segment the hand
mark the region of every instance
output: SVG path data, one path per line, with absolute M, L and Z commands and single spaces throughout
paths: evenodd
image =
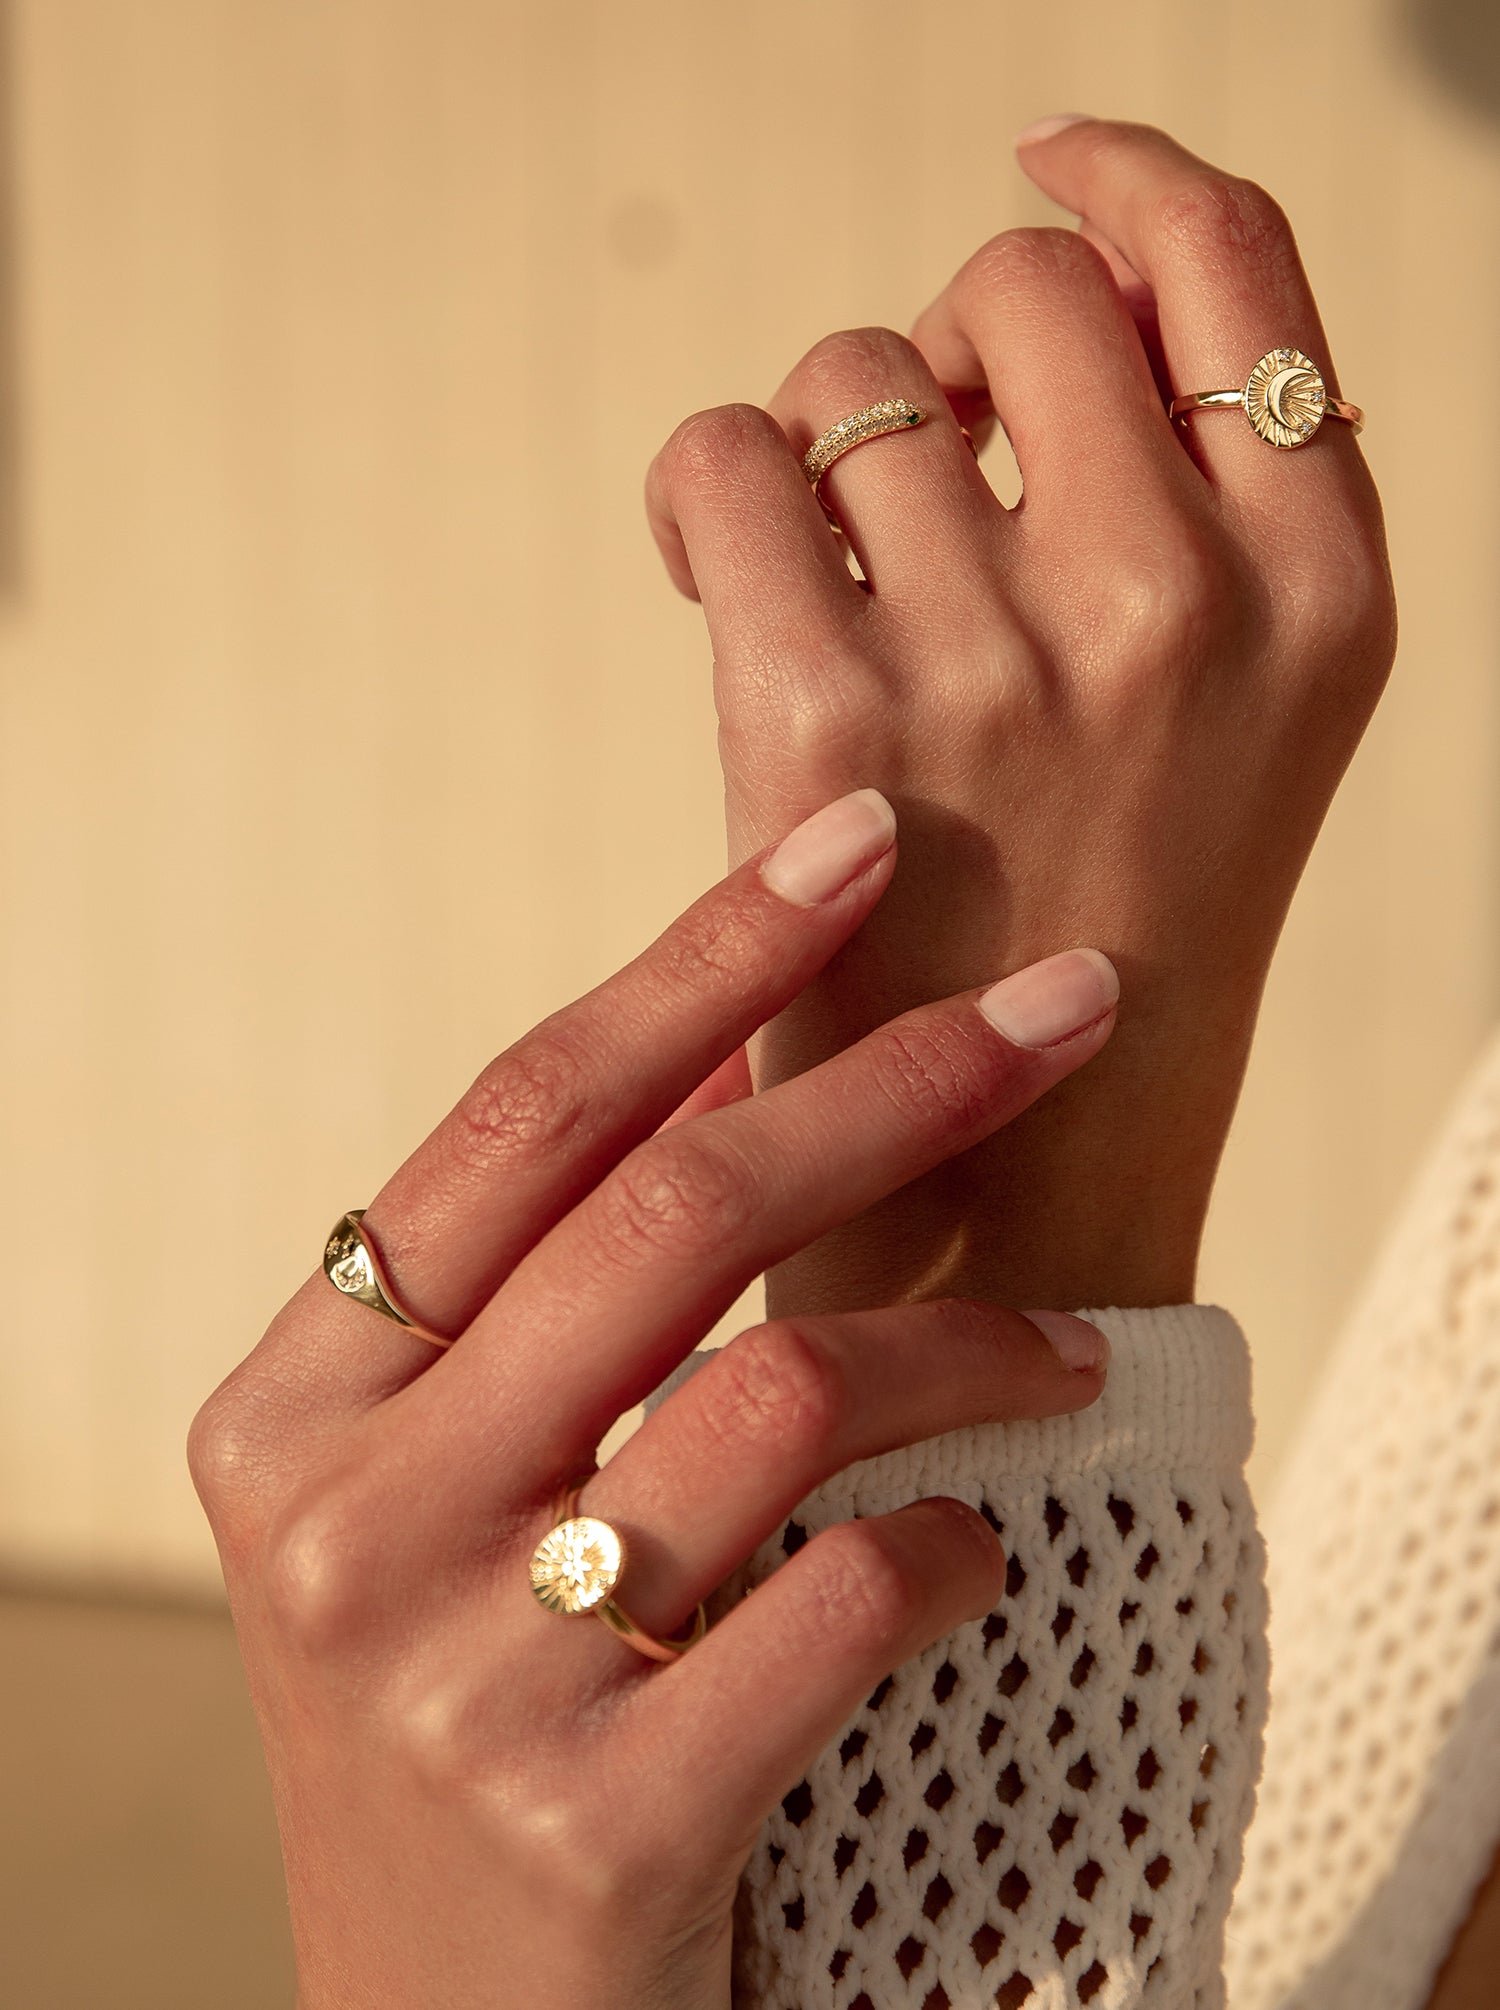
M 1168 422 L 1164 394 L 1237 385 L 1271 346 L 1302 347 L 1336 390 L 1325 337 L 1285 218 L 1270 197 L 1143 127 L 1083 119 L 1021 147 L 1032 180 L 1084 219 L 1084 231 L 1013 229 L 983 246 L 906 339 L 878 328 L 831 336 L 801 360 L 765 412 L 738 405 L 688 419 L 655 461 L 647 487 L 651 517 L 673 578 L 702 601 L 713 645 L 732 852 L 742 856 L 854 778 L 876 782 L 901 810 L 903 866 L 876 919 L 767 1033 L 757 1062 L 761 1081 L 783 1080 L 897 1011 L 1080 940 L 1098 943 L 1122 971 L 1130 1010 L 1101 1065 L 996 1138 L 799 1257 L 772 1279 L 772 1307 L 819 1308 L 962 1289 L 1014 1304 L 1147 1305 L 1191 1298 L 1199 1238 L 1271 954 L 1313 839 L 1390 668 L 1395 625 L 1378 500 L 1351 428 L 1333 419 L 1300 451 L 1268 447 L 1234 411 Z M 862 592 L 798 467 L 807 444 L 845 414 L 898 394 L 932 415 L 919 429 L 861 446 L 837 461 L 822 485 L 871 588 Z M 1002 508 L 962 440 L 997 412 L 1021 466 L 1024 498 Z
M 866 919 L 895 863 L 890 808 L 872 791 L 832 805 L 772 854 L 733 873 L 633 964 L 499 1057 L 373 1202 L 364 1221 L 404 1309 L 431 1332 L 463 1334 L 447 1352 L 309 1280 L 193 1422 L 189 1462 L 216 1533 L 278 1810 L 299 1970 L 299 2010 L 597 2010 L 726 2010 L 734 1886 L 762 1821 L 860 1701 L 895 1665 L 1000 1599 L 1006 1571 L 997 1538 L 974 1509 L 946 1498 L 828 1529 L 670 1666 L 651 1662 L 588 1614 L 560 1619 L 533 1600 L 526 1567 L 570 1475 L 588 1473 L 580 1511 L 609 1518 L 630 1544 L 620 1600 L 641 1627 L 669 1637 L 815 1485 L 853 1461 L 970 1423 L 1079 1410 L 1102 1389 L 1104 1336 L 1065 1314 L 1020 1315 L 962 1302 L 770 1324 L 743 1334 L 663 1404 L 601 1472 L 594 1451 L 612 1422 L 658 1384 L 766 1264 L 987 1135 L 1101 1048 L 1114 1024 L 1114 972 L 1090 951 L 1061 957 L 998 988 L 917 1010 L 791 1084 L 713 1109 L 748 1032 L 785 1006 Z M 707 1079 L 684 1121 L 658 1128 Z

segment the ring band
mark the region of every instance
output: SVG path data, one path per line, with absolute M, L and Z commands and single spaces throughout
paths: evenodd
M 361 1227 L 365 1209 L 355 1209 L 342 1216 L 329 1235 L 323 1258 L 324 1273 L 341 1295 L 351 1298 L 388 1318 L 437 1347 L 447 1349 L 452 1341 L 425 1328 L 400 1308 L 372 1243 Z
M 650 1658 L 663 1662 L 674 1661 L 702 1638 L 707 1629 L 706 1610 L 700 1601 L 686 1636 L 663 1640 L 649 1634 L 626 1613 L 611 1596 L 624 1570 L 626 1557 L 624 1540 L 609 1522 L 577 1512 L 581 1486 L 575 1483 L 562 1490 L 554 1525 L 533 1552 L 528 1569 L 532 1593 L 547 1610 L 567 1616 L 595 1613 L 616 1635 Z
M 1309 444 L 1325 418 L 1334 417 L 1350 424 L 1356 434 L 1363 429 L 1365 415 L 1361 407 L 1329 396 L 1321 372 L 1308 356 L 1295 348 L 1281 347 L 1271 350 L 1257 362 L 1243 388 L 1190 393 L 1173 398 L 1167 412 L 1173 422 L 1199 410 L 1241 408 L 1256 433 L 1266 443 L 1289 450 Z
M 923 410 L 902 397 L 894 397 L 866 406 L 817 436 L 802 458 L 802 470 L 834 529 L 840 528 L 820 493 L 820 483 L 833 463 L 851 449 L 870 440 L 922 425 L 927 415 Z

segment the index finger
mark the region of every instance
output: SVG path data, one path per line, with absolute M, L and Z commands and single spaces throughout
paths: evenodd
M 1290 224 L 1278 203 L 1259 185 L 1215 167 L 1152 126 L 1072 116 L 1030 127 L 1017 141 L 1021 167 L 1040 188 L 1106 238 L 1155 296 L 1164 364 L 1175 394 L 1244 387 L 1255 364 L 1275 348 L 1299 349 L 1315 363 L 1332 397 L 1339 394 L 1326 337 Z M 1282 508 L 1299 494 L 1347 490 L 1351 480 L 1368 482 L 1350 427 L 1336 420 L 1322 424 L 1305 452 L 1269 450 L 1240 412 L 1209 410 L 1180 422 L 1193 428 L 1191 450 L 1209 475 L 1255 506 Z
M 690 907 L 642 955 L 501 1053 L 370 1203 L 363 1226 L 379 1252 L 399 1304 L 438 1335 L 463 1331 L 523 1256 L 623 1158 L 696 1092 L 699 1108 L 732 1102 L 750 1087 L 739 1053 L 750 1034 L 793 999 L 864 920 L 889 882 L 895 855 L 895 813 L 877 790 L 861 790 L 826 805 L 769 852 L 748 861 Z M 258 1365 L 272 1383 L 291 1383 L 326 1406 L 363 1408 L 433 1365 L 433 1346 L 356 1304 L 339 1303 L 320 1271 L 313 1275 L 257 1348 Z

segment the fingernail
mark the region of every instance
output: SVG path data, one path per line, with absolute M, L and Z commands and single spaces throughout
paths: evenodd
M 833 898 L 890 850 L 896 835 L 896 818 L 888 801 L 875 789 L 862 789 L 823 807 L 792 831 L 761 865 L 763 881 L 774 893 L 796 905 L 810 908 Z
M 1038 1328 L 1064 1366 L 1075 1373 L 1094 1373 L 1105 1369 L 1109 1359 L 1109 1342 L 1101 1330 L 1076 1316 L 1050 1310 L 1029 1310 L 1021 1315 Z
M 1057 1044 L 1101 1019 L 1118 1001 L 1120 986 L 1114 967 L 1104 955 L 1092 948 L 1080 948 L 1047 958 L 997 983 L 979 998 L 979 1010 L 1002 1035 L 1019 1047 L 1043 1049 Z
M 1048 139 L 1070 126 L 1090 119 L 1093 115 L 1077 113 L 1065 113 L 1046 117 L 1024 128 L 1016 137 L 1014 143 L 1016 147 L 1034 144 Z

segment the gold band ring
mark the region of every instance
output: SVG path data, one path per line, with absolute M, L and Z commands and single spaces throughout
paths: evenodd
M 654 1660 L 673 1661 L 702 1638 L 708 1626 L 704 1604 L 700 1602 L 685 1636 L 661 1640 L 644 1631 L 611 1596 L 624 1571 L 626 1556 L 624 1540 L 612 1525 L 596 1517 L 577 1514 L 581 1486 L 574 1484 L 562 1490 L 555 1524 L 535 1549 L 529 1563 L 529 1578 L 533 1595 L 547 1610 L 564 1615 L 593 1613 L 633 1647 Z
M 1172 399 L 1168 415 L 1174 422 L 1198 410 L 1241 408 L 1260 439 L 1278 448 L 1297 448 L 1309 443 L 1326 417 L 1335 417 L 1351 425 L 1356 434 L 1362 430 L 1365 414 L 1359 406 L 1329 396 L 1321 372 L 1308 356 L 1294 348 L 1278 347 L 1259 359 L 1243 388 L 1190 393 Z
M 356 1209 L 342 1216 L 329 1235 L 323 1258 L 324 1273 L 338 1291 L 390 1319 L 421 1338 L 444 1350 L 453 1342 L 425 1328 L 399 1307 L 376 1251 L 361 1226 L 365 1209 Z
M 922 425 L 927 415 L 923 410 L 902 397 L 893 397 L 870 405 L 845 418 L 818 436 L 802 457 L 802 471 L 836 531 L 840 528 L 820 493 L 820 483 L 833 463 L 851 449 L 870 440 Z

